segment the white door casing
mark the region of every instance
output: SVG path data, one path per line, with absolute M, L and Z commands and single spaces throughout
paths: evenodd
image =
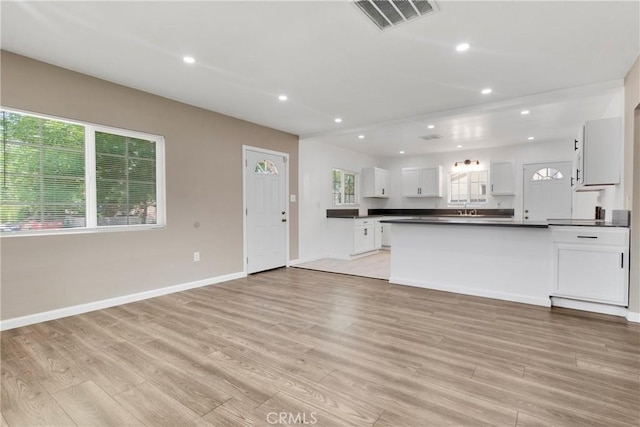
M 523 221 L 545 221 L 549 219 L 570 219 L 572 215 L 572 193 L 571 184 L 572 162 L 548 162 L 523 165 Z M 538 179 L 533 178 L 539 170 Z M 554 172 L 559 170 L 559 174 Z
M 287 162 L 288 158 L 287 154 L 250 147 L 244 147 L 244 174 L 245 232 L 245 267 L 248 274 L 280 267 L 287 265 L 288 255 L 288 228 L 287 177 L 288 173 Z

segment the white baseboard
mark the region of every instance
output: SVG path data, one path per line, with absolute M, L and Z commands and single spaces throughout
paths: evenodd
M 639 313 L 628 311 L 626 315 L 626 317 L 627 321 L 631 322 L 640 323 L 640 313 Z
M 305 263 L 310 262 L 316 261 L 318 260 L 327 258 L 327 256 L 312 256 L 314 257 L 300 258 L 294 260 L 290 260 L 289 263 L 290 266 L 294 266 Z
M 248 276 L 243 272 L 234 273 L 171 286 L 151 290 L 87 303 L 63 308 L 0 321 L 0 331 L 2 331 L 33 324 L 75 315 L 147 299 L 182 291 L 237 279 Z
M 558 297 L 551 297 L 552 306 L 586 311 L 617 316 L 626 317 L 628 316 L 628 311 L 625 307 L 582 301 Z
M 436 290 L 475 296 L 509 301 L 541 306 L 549 307 L 551 303 L 548 298 L 539 298 L 526 296 L 515 294 L 483 290 L 458 286 L 443 285 L 429 282 L 418 281 L 409 279 L 405 279 L 395 277 L 391 277 L 389 283 L 419 287 Z

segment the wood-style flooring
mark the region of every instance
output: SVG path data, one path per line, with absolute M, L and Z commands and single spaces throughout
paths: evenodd
M 638 426 L 640 422 L 640 327 L 619 318 L 563 309 L 551 309 L 389 284 L 385 281 L 298 269 L 283 268 L 224 283 L 3 332 L 1 336 L 1 426 L 129 426 L 191 426 L 299 425 L 338 426 L 557 426 Z
M 295 267 L 300 268 L 337 273 L 353 275 L 365 277 L 389 280 L 390 276 L 390 250 L 381 250 L 377 253 L 352 260 L 345 260 L 329 258 L 325 258 L 296 265 Z

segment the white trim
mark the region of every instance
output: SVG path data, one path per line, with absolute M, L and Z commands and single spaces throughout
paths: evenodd
M 285 158 L 285 197 L 287 209 L 287 213 L 286 217 L 287 221 L 285 230 L 286 230 L 285 264 L 286 268 L 290 266 L 290 243 L 291 209 L 289 181 L 290 169 L 289 167 L 290 161 L 289 153 L 282 152 L 246 145 L 242 145 L 242 177 L 243 199 L 242 211 L 243 225 L 243 271 L 247 275 L 248 267 L 247 259 L 248 249 L 248 237 L 246 220 L 247 200 L 246 201 L 247 193 L 247 151 L 257 152 L 277 156 L 281 156 Z
M 142 231 L 147 230 L 155 230 L 166 229 L 166 225 L 144 224 L 135 224 L 137 225 L 119 226 L 104 226 L 93 228 L 80 227 L 74 228 L 67 228 L 51 230 L 31 230 L 11 232 L 3 232 L 0 235 L 0 239 L 20 237 L 47 236 L 72 235 L 75 234 L 90 234 L 110 232 Z
M 640 313 L 628 311 L 626 317 L 627 321 L 631 322 L 640 323 Z
M 0 331 L 2 331 L 33 324 L 66 317 L 134 302 L 205 286 L 238 279 L 246 277 L 244 272 L 234 273 L 185 283 L 147 291 L 87 303 L 53 310 L 20 317 L 8 319 L 0 321 Z
M 327 258 L 329 256 L 314 256 L 310 257 L 304 258 L 299 258 L 294 260 L 290 260 L 289 264 L 290 266 L 294 266 L 309 262 L 311 262 Z
M 628 317 L 628 310 L 624 307 L 577 300 L 566 298 L 552 296 L 551 299 L 552 306 L 557 307 L 567 308 L 610 315 L 624 317 Z
M 409 279 L 404 279 L 396 277 L 390 277 L 389 282 L 393 284 L 405 285 L 430 289 L 448 292 L 482 297 L 509 301 L 535 305 L 548 307 L 551 305 L 548 298 L 538 298 L 508 293 L 490 291 L 467 287 L 451 285 L 443 285 L 425 281 L 421 281 Z
M 97 229 L 97 197 L 96 166 L 95 128 L 89 125 L 85 125 L 85 142 L 84 146 L 85 152 L 85 186 L 86 190 L 85 197 L 85 206 L 86 210 L 85 217 L 85 229 Z

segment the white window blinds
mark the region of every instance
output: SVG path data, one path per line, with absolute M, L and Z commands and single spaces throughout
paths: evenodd
M 76 228 L 100 228 L 120 226 L 164 225 L 164 141 L 162 137 L 123 130 L 61 120 L 22 113 L 0 110 L 2 117 L 0 132 L 3 140 L 0 149 L 0 232 L 5 233 Z

